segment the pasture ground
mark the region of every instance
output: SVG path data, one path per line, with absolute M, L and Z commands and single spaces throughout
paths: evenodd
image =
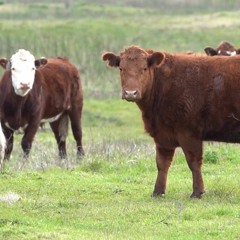
M 6 164 L 3 172 L 0 176 L 0 239 L 119 239 L 239 239 L 240 215 L 239 206 L 240 202 L 239 177 L 240 166 L 238 161 L 239 151 L 238 145 L 205 143 L 205 161 L 203 170 L 206 192 L 202 199 L 190 199 L 192 181 L 190 172 L 180 149 L 176 153 L 174 162 L 170 170 L 167 190 L 165 198 L 151 198 L 151 194 L 157 173 L 155 163 L 155 153 L 153 141 L 144 133 L 138 110 L 135 105 L 117 100 L 86 101 L 83 120 L 84 128 L 84 144 L 86 155 L 84 159 L 79 162 L 75 157 L 75 144 L 70 134 L 68 141 L 69 159 L 63 162 L 59 161 L 56 155 L 56 145 L 52 135 L 47 126 L 45 132 L 39 132 L 35 140 L 29 160 L 23 165 L 21 157 L 22 152 L 19 145 L 21 135 L 16 135 L 16 142 L 11 161 Z

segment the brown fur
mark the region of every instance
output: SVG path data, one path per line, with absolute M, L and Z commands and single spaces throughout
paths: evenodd
M 81 115 L 83 103 L 83 96 L 79 72 L 75 66 L 66 58 L 53 58 L 46 61 L 41 59 L 35 61 L 36 68 L 35 79 L 32 90 L 24 97 L 17 96 L 14 92 L 11 80 L 11 71 L 7 68 L 0 83 L 0 88 L 1 100 L 0 104 L 1 112 L 1 119 L 4 131 L 7 141 L 7 148 L 5 158 L 9 159 L 13 146 L 13 135 L 15 131 L 27 124 L 27 128 L 24 129 L 24 134 L 22 140 L 22 147 L 26 158 L 30 151 L 33 140 L 42 119 L 48 119 L 62 113 L 59 119 L 50 123 L 50 125 L 54 133 L 58 146 L 60 158 L 66 158 L 66 139 L 68 123 L 66 122 L 68 117 L 70 118 L 73 134 L 77 144 L 77 153 L 80 157 L 84 154 L 82 145 Z M 0 59 L 0 63 L 3 67 L 7 65 L 6 59 Z
M 156 159 L 158 171 L 158 175 L 153 193 L 154 197 L 165 193 L 168 170 L 171 164 L 176 147 L 181 147 L 185 155 L 189 167 L 192 172 L 193 182 L 193 192 L 191 197 L 195 197 L 200 198 L 204 191 L 204 187 L 201 170 L 202 166 L 203 147 L 202 142 L 205 140 L 238 143 L 240 142 L 240 108 L 239 104 L 240 98 L 240 56 L 227 57 L 219 56 L 214 58 L 202 55 L 173 54 L 154 51 L 150 53 L 139 47 L 131 46 L 118 56 L 112 53 L 107 53 L 103 55 L 103 60 L 108 60 L 111 67 L 117 58 L 119 64 L 114 66 L 121 69 L 120 73 L 122 86 L 122 93 L 123 99 L 130 101 L 136 102 L 141 111 L 145 129 L 155 141 L 156 145 Z

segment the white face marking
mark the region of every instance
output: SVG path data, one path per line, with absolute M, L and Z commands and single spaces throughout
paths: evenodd
M 20 96 L 24 96 L 28 94 L 28 93 L 32 88 L 34 82 L 35 76 L 35 59 L 33 55 L 30 52 L 23 49 L 20 49 L 16 54 L 12 55 L 11 60 L 10 58 L 11 65 L 12 83 L 15 93 Z
M 46 119 L 42 119 L 41 122 L 41 123 L 50 122 L 50 123 L 55 121 L 59 119 L 59 117 L 63 114 L 61 113 L 51 118 Z
M 219 56 L 221 54 L 221 50 L 219 50 L 218 53 Z
M 236 51 L 226 51 L 226 52 L 229 56 L 233 56 L 237 55 Z

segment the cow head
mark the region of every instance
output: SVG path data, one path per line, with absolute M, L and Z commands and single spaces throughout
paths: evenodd
M 12 71 L 11 72 L 12 85 L 16 94 L 23 97 L 27 95 L 31 89 L 32 89 L 35 77 L 35 73 L 36 69 L 37 68 L 47 63 L 47 60 L 44 58 L 36 60 L 35 59 L 34 57 L 30 52 L 23 49 L 19 49 L 15 54 L 13 54 L 10 60 L 8 60 L 4 58 L 0 59 L 0 64 L 4 69 Z
M 122 88 L 122 98 L 128 101 L 132 101 L 137 102 L 144 98 L 146 91 L 151 87 L 153 76 L 153 71 L 155 67 L 161 63 L 164 58 L 164 54 L 160 52 L 148 51 L 136 46 L 132 46 L 124 50 L 124 52 L 120 52 L 120 56 L 115 55 L 114 53 L 108 52 L 103 54 L 102 58 L 104 61 L 108 61 L 108 65 L 112 67 L 118 67 L 120 71 L 121 82 Z
M 204 49 L 205 53 L 209 56 L 221 55 L 222 56 L 233 56 L 239 54 L 240 54 L 240 49 L 235 48 L 231 43 L 224 41 L 222 41 L 216 49 L 215 49 L 211 47 L 207 47 Z

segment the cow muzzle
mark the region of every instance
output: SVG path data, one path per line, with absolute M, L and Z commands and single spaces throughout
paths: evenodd
M 135 102 L 139 100 L 140 99 L 140 95 L 138 91 L 136 90 L 123 90 L 122 97 L 122 99 L 124 99 L 128 101 L 132 101 Z
M 17 96 L 18 95 L 23 97 L 26 96 L 29 92 L 30 90 L 31 92 L 31 88 L 32 88 L 30 83 L 20 83 L 18 87 L 14 87 L 14 90 Z
M 30 83 L 20 83 L 20 89 L 22 90 L 26 90 L 30 89 Z

